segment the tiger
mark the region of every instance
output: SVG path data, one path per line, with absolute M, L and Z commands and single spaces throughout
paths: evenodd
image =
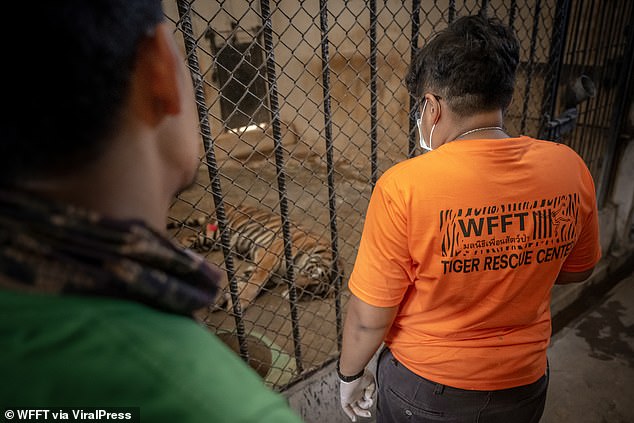
M 250 264 L 237 278 L 239 303 L 243 312 L 251 305 L 264 287 L 270 284 L 273 276 L 286 276 L 286 264 L 281 217 L 271 211 L 242 204 L 236 206 L 225 203 L 226 225 L 230 241 L 228 246 L 240 257 L 247 260 Z M 299 297 L 326 298 L 334 292 L 334 284 L 339 275 L 343 273 L 343 261 L 338 257 L 336 262 L 338 275 L 335 271 L 331 245 L 319 235 L 298 224 L 291 222 L 290 229 L 294 275 Z M 221 249 L 220 232 L 217 221 L 207 221 L 203 218 L 185 220 L 182 224 L 201 228 L 197 234 L 185 237 L 179 241 L 184 247 L 200 253 Z M 231 295 L 225 290 L 221 298 L 220 308 L 224 305 L 225 310 L 232 310 Z M 285 298 L 289 297 L 288 288 L 282 293 Z

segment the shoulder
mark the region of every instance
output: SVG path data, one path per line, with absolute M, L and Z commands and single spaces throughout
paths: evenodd
M 561 171 L 577 171 L 585 183 L 588 184 L 593 185 L 593 179 L 590 171 L 586 163 L 579 153 L 569 146 L 565 144 L 555 142 L 546 140 L 540 140 L 526 137 L 530 140 L 540 149 L 543 149 L 545 154 L 552 155 L 562 164 Z
M 584 163 L 582 158 L 574 149 L 569 146 L 565 144 L 552 141 L 532 138 L 527 136 L 522 136 L 526 141 L 532 143 L 535 148 L 570 159 L 579 162 Z
M 422 154 L 395 164 L 389 168 L 380 176 L 375 187 L 374 191 L 381 194 L 385 198 L 399 202 L 403 206 L 411 200 L 413 196 L 423 198 L 435 190 L 434 185 L 430 182 L 438 182 L 439 176 L 445 176 L 447 172 L 447 163 L 452 155 L 445 152 L 439 149 Z
M 416 174 L 439 162 L 443 162 L 444 156 L 441 152 L 441 150 L 434 150 L 411 158 L 406 159 L 391 166 L 382 176 L 385 177 L 399 179 L 397 178 L 405 179 L 414 174 Z
M 416 180 L 421 174 L 430 172 L 430 166 L 434 161 L 432 156 L 433 156 L 435 152 L 431 152 L 396 163 L 386 170 L 379 178 L 377 182 L 377 186 L 385 190 L 390 190 L 400 186 L 405 186 Z
M 11 294 L 13 304 L 22 306 L 2 310 L 6 317 L 12 317 L 13 325 L 0 324 L 0 333 L 5 340 L 0 368 L 13 384 L 13 390 L 1 394 L 18 402 L 33 400 L 38 404 L 57 406 L 52 400 L 77 407 L 92 404 L 111 406 L 127 404 L 141 407 L 142 415 L 152 421 L 259 421 L 263 412 L 277 414 L 281 421 L 297 421 L 283 399 L 265 386 L 257 374 L 210 332 L 187 318 L 164 313 L 131 302 L 92 298 L 35 296 Z M 4 305 L 7 295 L 2 292 L 0 304 Z M 30 342 L 18 342 L 29 334 Z
M 541 168 L 546 170 L 545 176 L 549 178 L 553 184 L 557 183 L 557 186 L 565 186 L 569 191 L 577 194 L 586 213 L 593 213 L 596 208 L 596 191 L 594 178 L 588 166 L 580 154 L 571 147 L 565 144 L 544 140 L 537 140 L 529 138 L 537 151 L 533 156 L 534 161 L 540 164 Z

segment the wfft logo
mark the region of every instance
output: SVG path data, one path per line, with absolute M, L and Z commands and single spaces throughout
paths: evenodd
M 37 420 L 41 419 L 46 421 L 49 417 L 50 410 L 46 409 L 19 409 L 15 411 L 17 415 L 20 420 Z
M 440 248 L 444 273 L 459 272 L 463 273 L 511 268 L 562 259 L 569 254 L 576 238 L 576 228 L 579 210 L 579 199 L 576 192 L 551 198 L 480 207 L 471 207 L 441 210 L 439 214 L 439 228 L 441 236 Z
M 503 233 L 516 227 L 521 231 L 524 231 L 526 222 L 529 212 L 521 212 L 519 213 L 511 213 L 499 215 L 490 215 L 486 217 L 481 217 L 457 218 L 457 222 L 464 237 L 480 236 L 484 233 L 491 236 L 497 229 Z

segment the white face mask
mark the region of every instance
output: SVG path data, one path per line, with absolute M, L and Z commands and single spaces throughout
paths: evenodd
M 427 102 L 426 98 L 424 103 L 422 111 L 420 114 L 417 111 L 416 118 L 416 122 L 418 129 L 420 146 L 424 149 L 429 151 L 433 150 L 432 144 L 432 140 L 433 134 L 436 124 L 433 125 L 430 134 L 430 139 L 429 146 L 427 145 L 423 135 L 422 126 L 422 117 L 423 117 Z

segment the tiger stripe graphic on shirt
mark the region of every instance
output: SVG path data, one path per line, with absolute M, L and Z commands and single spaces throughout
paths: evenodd
M 441 237 L 440 249 L 444 272 L 467 272 L 511 268 L 564 258 L 569 254 L 577 237 L 576 229 L 578 221 L 580 200 L 577 193 L 570 193 L 552 198 L 485 206 L 440 210 L 439 215 L 439 229 Z

